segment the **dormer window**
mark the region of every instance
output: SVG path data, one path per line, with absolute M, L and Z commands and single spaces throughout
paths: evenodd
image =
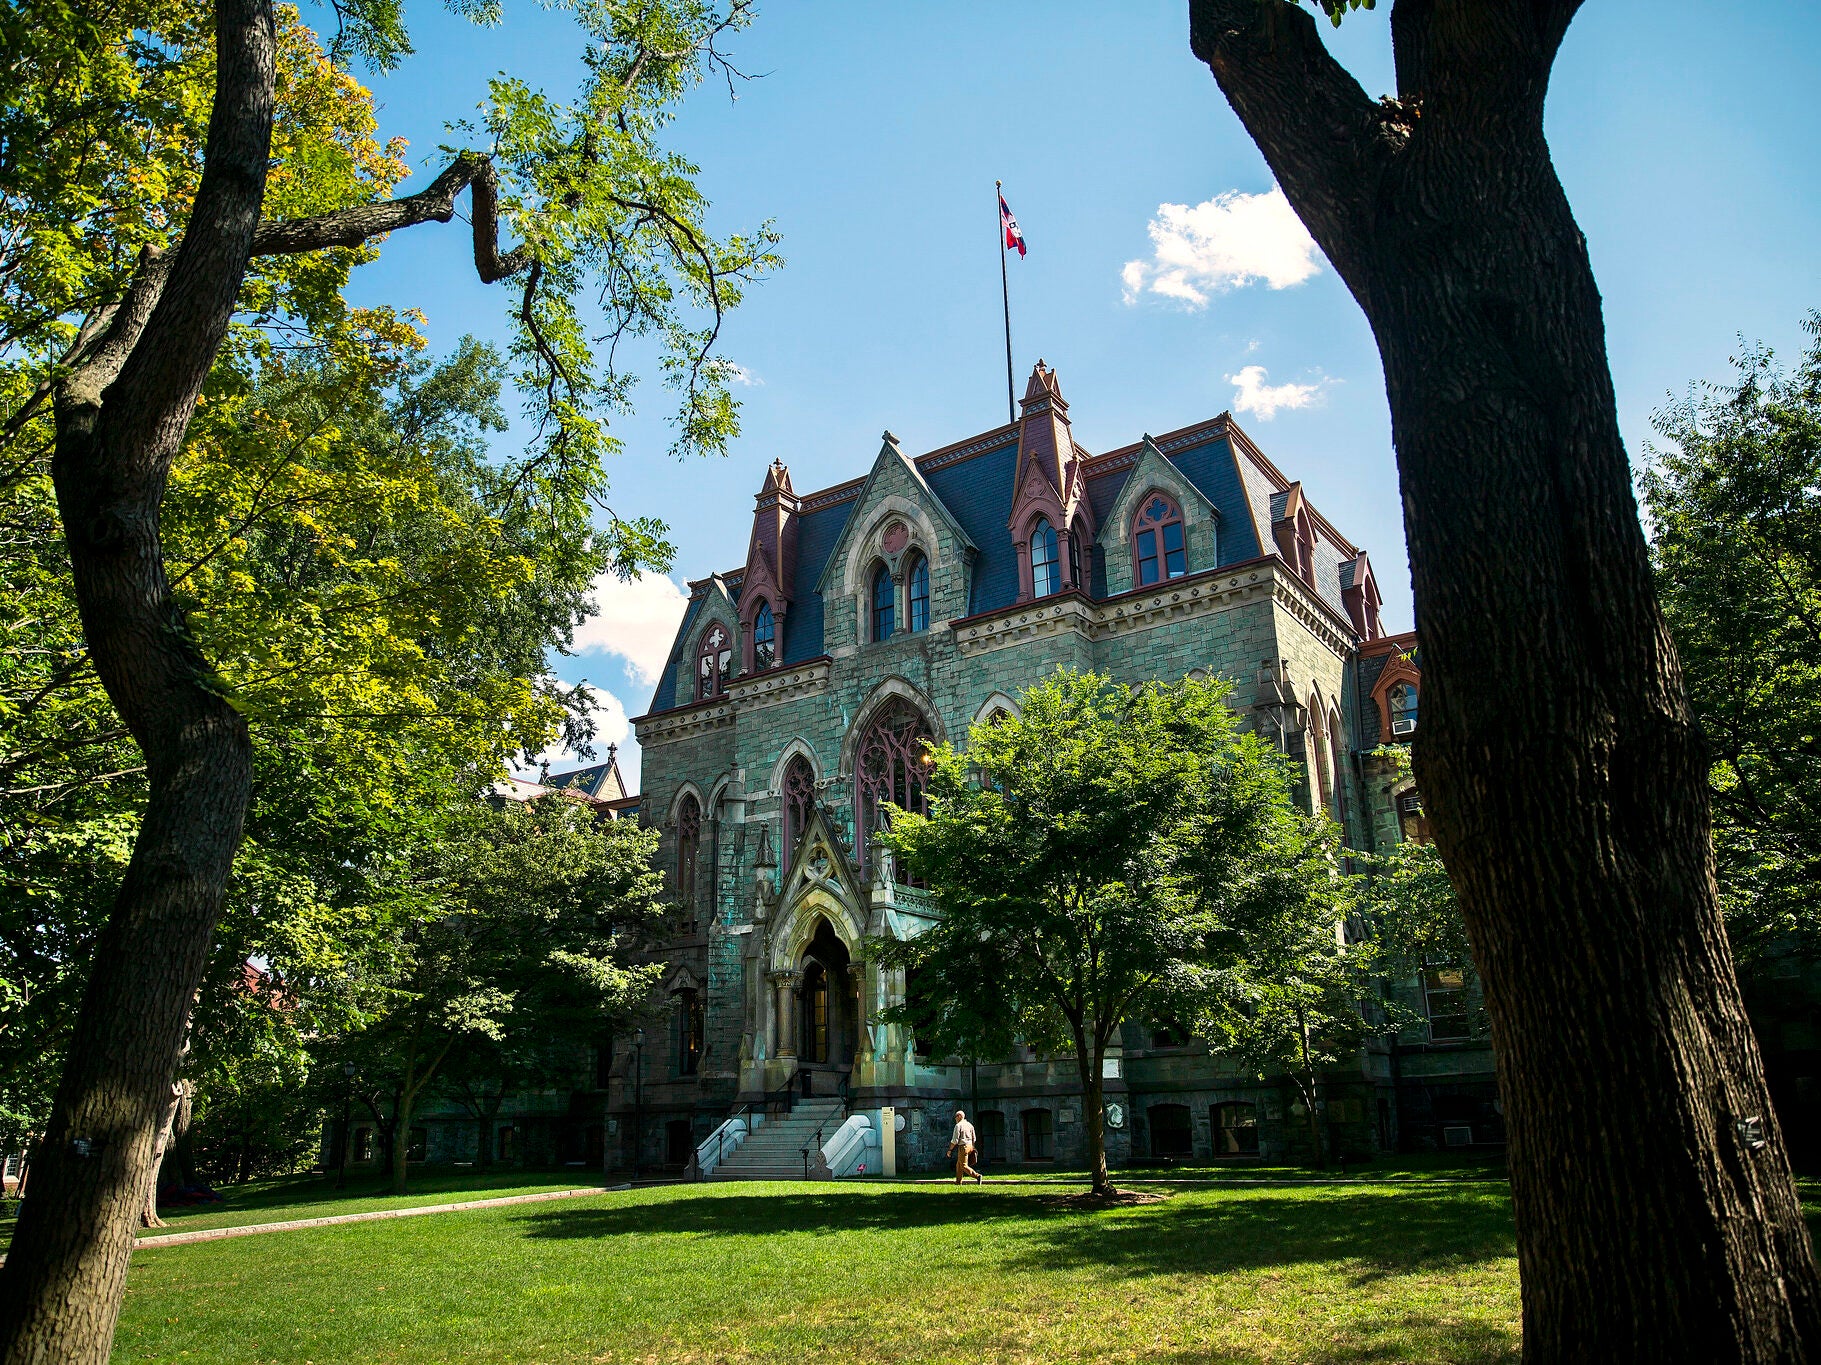
M 753 623 L 753 668 L 755 672 L 767 670 L 775 666 L 776 659 L 776 630 L 775 619 L 769 603 L 761 603 Z
M 873 571 L 870 590 L 872 637 L 873 642 L 882 642 L 890 639 L 895 629 L 895 585 L 888 568 L 882 562 Z
M 1187 571 L 1183 520 L 1180 509 L 1169 499 L 1159 494 L 1148 499 L 1134 522 L 1133 547 L 1136 585 L 1144 586 L 1185 575 Z
M 907 629 L 914 634 L 928 629 L 930 598 L 928 561 L 919 554 L 914 556 L 908 576 L 908 616 Z
M 1049 521 L 1040 517 L 1034 525 L 1030 539 L 1030 550 L 1033 592 L 1034 597 L 1050 596 L 1060 590 L 1060 581 L 1057 533 Z
M 705 633 L 698 648 L 697 679 L 697 700 L 704 700 L 724 693 L 731 669 L 732 657 L 732 638 L 721 624 L 715 623 Z
M 1418 690 L 1409 684 L 1400 682 L 1392 687 L 1385 696 L 1391 724 L 1391 732 L 1394 737 L 1405 737 L 1414 733 L 1417 725 L 1418 705 Z

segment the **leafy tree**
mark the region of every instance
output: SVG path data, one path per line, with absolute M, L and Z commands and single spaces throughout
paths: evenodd
M 480 277 L 516 281 L 514 361 L 541 434 L 506 480 L 515 494 L 546 506 L 584 507 L 604 493 L 605 420 L 630 401 L 631 377 L 614 363 L 619 340 L 649 336 L 661 347 L 660 372 L 680 392 L 677 450 L 717 449 L 733 428 L 736 412 L 713 344 L 744 283 L 774 263 L 770 231 L 718 241 L 707 232 L 694 170 L 659 139 L 676 102 L 705 75 L 731 72 L 716 44 L 748 20 L 748 0 L 575 7 L 590 58 L 582 89 L 565 105 L 506 77 L 496 81 L 474 138 L 420 194 L 386 200 L 403 167 L 372 139 L 369 101 L 338 64 L 346 53 L 386 67 L 409 52 L 399 6 L 384 0 L 340 6 L 337 47 L 325 54 L 291 13 L 262 0 L 85 9 L 59 1 L 8 10 L 2 182 L 8 217 L 4 330 L 6 464 L 17 473 L 49 465 L 87 659 L 143 758 L 144 817 L 98 944 L 35 1174 L 35 1192 L 0 1276 L 0 1359 L 106 1357 L 159 1116 L 237 852 L 254 777 L 249 717 L 201 645 L 166 568 L 158 508 L 218 359 L 257 365 L 289 329 L 330 330 L 344 315 L 339 286 L 376 236 L 451 217 L 466 190 Z M 609 518 L 602 541 L 610 560 L 629 571 L 658 554 L 654 527 Z M 576 299 L 585 291 L 600 300 L 608 345 L 599 355 Z M 501 221 L 521 244 L 501 250 Z
M 1072 1049 L 1083 1091 L 1092 1191 L 1109 1194 L 1102 1109 L 1102 1074 L 1107 1045 L 1126 1018 L 1203 1018 L 1216 997 L 1232 993 L 1232 924 L 1249 899 L 1260 850 L 1275 839 L 1288 806 L 1284 762 L 1258 736 L 1240 733 L 1224 683 L 1193 681 L 1129 691 L 1103 675 L 1060 672 L 1024 693 L 1021 715 L 973 727 L 965 755 L 947 744 L 931 750 L 930 814 L 895 812 L 886 843 L 933 888 L 942 914 L 936 925 L 915 939 L 882 945 L 883 959 L 916 969 L 933 999 L 970 992 L 978 1014 L 1000 1034 L 1013 1030 L 1032 1044 Z
M 1509 1124 L 1526 1356 L 1539 1362 L 1604 1357 L 1757 1361 L 1796 1358 L 1821 1335 L 1821 1281 L 1729 955 L 1715 888 L 1704 747 L 1656 596 L 1616 411 L 1597 284 L 1543 133 L 1550 69 L 1581 0 L 1395 0 L 1390 13 L 1397 93 L 1372 100 L 1325 47 L 1312 13 L 1284 0 L 1189 0 L 1190 42 L 1265 157 L 1288 199 L 1367 315 L 1383 358 L 1424 654 L 1425 699 L 1413 756 L 1433 830 L 1477 951 Z M 1335 22 L 1365 0 L 1317 0 Z
M 393 1189 L 401 1194 L 406 1186 L 408 1137 L 412 1115 L 454 1052 L 472 1044 L 495 1047 L 514 1039 L 585 1038 L 646 1013 L 662 964 L 629 965 L 628 957 L 662 925 L 662 876 L 652 865 L 658 835 L 629 821 L 600 820 L 591 806 L 556 795 L 539 801 L 479 808 L 463 838 L 435 852 L 424 872 L 434 886 L 440 910 L 406 924 L 398 954 L 399 970 L 377 1015 L 329 1050 L 332 1056 L 357 1061 L 365 1101 L 389 1139 Z
M 1332 862 L 1336 830 L 1326 815 L 1312 816 L 1290 805 L 1286 794 L 1263 811 L 1240 893 L 1222 897 L 1231 982 L 1227 990 L 1209 998 L 1196 1024 L 1202 1035 L 1249 1066 L 1260 1077 L 1289 1076 L 1300 1094 L 1315 1165 L 1327 1164 L 1321 1114 L 1325 1110 L 1324 1073 L 1334 1066 L 1357 1062 L 1364 1041 L 1386 1029 L 1376 973 L 1377 943 L 1348 931 L 1343 886 Z
M 513 495 L 485 454 L 485 436 L 500 426 L 498 359 L 470 344 L 441 366 L 420 360 L 415 335 L 382 317 L 356 317 L 357 328 L 267 367 L 254 387 L 224 373 L 166 492 L 164 540 L 195 632 L 246 709 L 258 715 L 249 824 L 214 939 L 195 1026 L 200 1046 L 240 993 L 246 959 L 261 958 L 283 983 L 300 1026 L 331 1030 L 389 968 L 394 923 L 424 912 L 425 899 L 405 872 L 418 849 L 434 845 L 513 751 L 539 745 L 560 722 L 574 743 L 585 743 L 576 708 L 589 700 L 544 675 L 544 649 L 565 644 L 600 561 L 586 511 Z M 6 690 L 12 783 L 0 796 L 11 878 L 0 887 L 0 1058 L 6 1086 L 41 1125 L 98 936 L 128 860 L 145 793 L 143 769 L 76 636 L 57 648 L 20 650 Z M 74 621 L 71 579 L 37 563 L 9 576 L 3 591 L 13 620 Z M 24 516 L 32 505 L 29 479 L 0 495 L 0 508 Z
M 1821 905 L 1813 890 L 1821 880 L 1821 314 L 1809 314 L 1810 348 L 1792 373 L 1783 373 L 1768 348 L 1751 346 L 1737 359 L 1738 381 L 1730 387 L 1699 389 L 1655 415 L 1654 425 L 1667 447 L 1655 450 L 1641 480 L 1651 527 L 1658 590 L 1683 664 L 1694 707 L 1712 750 L 1711 782 L 1719 887 L 1733 949 L 1748 970 L 1778 955 L 1821 956 Z

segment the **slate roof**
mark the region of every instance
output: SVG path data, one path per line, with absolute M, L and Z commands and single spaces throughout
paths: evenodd
M 1014 604 L 1018 589 L 1017 564 L 1008 527 L 1017 468 L 1019 426 L 1008 424 L 915 458 L 914 463 L 931 490 L 979 549 L 972 573 L 968 616 Z M 1289 482 L 1225 414 L 1154 439 L 1165 456 L 1209 501 L 1219 514 L 1219 564 L 1224 565 L 1254 559 L 1274 548 L 1269 525 L 1282 511 Z M 779 650 L 779 664 L 796 664 L 824 653 L 824 601 L 816 588 L 862 492 L 863 477 L 798 496 L 797 548 L 791 604 Z M 1139 444 L 1092 456 L 1076 446 L 1089 501 L 1097 519 L 1105 519 L 1136 463 Z M 1317 528 L 1316 590 L 1345 619 L 1342 589 L 1351 579 L 1356 549 L 1311 507 Z M 650 707 L 653 714 L 676 706 L 676 666 L 709 594 L 703 585 L 692 597 Z M 1098 598 L 1107 594 L 1103 555 L 1095 553 L 1090 570 L 1089 591 Z M 741 570 L 721 575 L 737 599 Z

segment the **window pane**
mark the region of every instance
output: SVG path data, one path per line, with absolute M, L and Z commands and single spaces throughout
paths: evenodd
M 895 627 L 894 585 L 888 572 L 882 564 L 875 572 L 872 589 L 873 641 L 889 640 Z
M 1163 526 L 1162 535 L 1165 554 L 1167 575 L 1172 578 L 1186 574 L 1186 559 L 1184 545 L 1183 524 L 1179 521 L 1173 521 Z
M 908 628 L 912 633 L 927 630 L 929 610 L 929 574 L 927 561 L 919 559 L 914 566 L 910 581 L 909 608 L 910 618 Z
M 771 609 L 768 603 L 761 605 L 754 622 L 753 638 L 754 646 L 754 667 L 757 672 L 771 668 L 775 661 L 775 620 Z
M 1030 546 L 1032 565 L 1033 594 L 1040 597 L 1052 594 L 1060 590 L 1057 533 L 1047 520 L 1040 518 L 1033 531 Z
M 1137 537 L 1139 581 L 1140 586 L 1155 583 L 1158 579 L 1158 562 L 1156 534 L 1153 530 L 1145 530 Z

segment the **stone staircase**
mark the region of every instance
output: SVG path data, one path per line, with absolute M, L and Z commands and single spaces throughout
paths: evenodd
M 737 1149 L 711 1172 L 711 1181 L 760 1180 L 800 1180 L 804 1178 L 803 1147 L 811 1147 L 810 1164 L 812 1175 L 819 1161 L 814 1146 L 817 1129 L 822 1128 L 825 1142 L 833 1137 L 842 1122 L 842 1102 L 838 1099 L 803 1099 L 789 1115 L 768 1117 Z

